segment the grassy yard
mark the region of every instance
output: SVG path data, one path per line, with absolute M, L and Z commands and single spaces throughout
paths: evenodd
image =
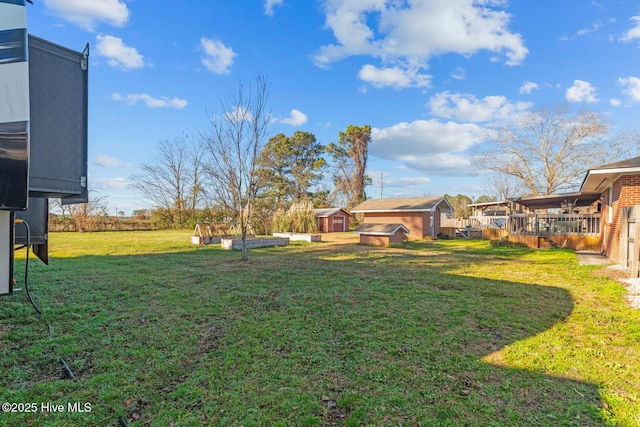
M 38 403 L 36 413 L 0 413 L 0 426 L 118 426 L 120 416 L 131 426 L 590 426 L 640 426 L 640 310 L 630 309 L 624 298 L 625 287 L 609 279 L 601 268 L 578 266 L 573 252 L 494 248 L 481 241 L 444 241 L 408 243 L 401 248 L 362 248 L 347 235 L 332 243 L 300 244 L 251 251 L 248 263 L 240 262 L 240 253 L 190 245 L 189 232 L 51 233 L 49 267 L 32 258 L 29 287 L 44 316 L 38 317 L 22 292 L 0 299 L 0 401 Z M 91 403 L 91 412 L 70 413 L 67 403 Z M 42 411 L 43 402 L 64 406 L 65 413 Z M 65 380 L 60 355 L 77 377 Z M 24 261 L 18 259 L 16 277 L 21 288 Z M 46 325 L 52 324 L 52 342 Z

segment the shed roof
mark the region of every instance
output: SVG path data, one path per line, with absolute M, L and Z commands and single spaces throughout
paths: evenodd
M 349 214 L 341 208 L 323 208 L 321 209 L 314 209 L 315 218 L 316 217 L 329 217 L 338 213 L 343 212 L 346 214 Z
M 608 188 L 618 179 L 623 175 L 636 174 L 640 174 L 640 157 L 636 157 L 630 159 L 599 166 L 589 169 L 586 174 L 581 187 L 581 192 L 597 192 L 601 193 Z
M 446 213 L 452 213 L 454 210 L 444 197 L 426 197 L 421 198 L 401 198 L 379 199 L 373 199 L 367 200 L 358 205 L 351 210 L 352 213 L 379 212 L 417 212 L 434 211 L 436 207 L 440 206 L 441 212 Z
M 361 234 L 384 235 L 391 236 L 395 234 L 398 230 L 402 230 L 405 233 L 409 233 L 409 230 L 402 224 L 364 224 L 357 227 L 352 232 L 356 234 Z

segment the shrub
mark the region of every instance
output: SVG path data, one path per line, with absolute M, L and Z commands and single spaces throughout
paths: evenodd
M 519 248 L 528 248 L 528 247 L 525 243 L 521 242 L 515 242 L 507 240 L 490 240 L 490 246 L 495 247 Z
M 312 202 L 301 202 L 299 203 L 294 203 L 287 212 L 281 211 L 276 214 L 271 224 L 273 232 L 313 233 L 317 231 L 317 222 Z

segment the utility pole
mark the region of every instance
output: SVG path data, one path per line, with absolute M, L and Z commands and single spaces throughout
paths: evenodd
M 380 199 L 383 199 L 383 172 L 381 172 L 380 175 Z

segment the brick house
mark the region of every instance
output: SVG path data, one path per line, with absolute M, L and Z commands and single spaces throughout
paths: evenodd
M 363 224 L 400 224 L 407 228 L 411 237 L 417 239 L 421 239 L 426 236 L 437 236 L 440 232 L 441 213 L 453 213 L 453 209 L 444 197 L 424 197 L 422 198 L 408 198 L 374 199 L 367 200 L 352 209 L 351 213 L 359 213 L 363 215 Z
M 629 245 L 633 246 L 633 242 L 628 239 L 630 231 L 629 226 L 625 218 L 625 208 L 640 205 L 640 157 L 630 159 L 592 168 L 587 172 L 582 184 L 581 192 L 595 192 L 600 193 L 601 207 L 601 252 L 613 261 L 622 265 L 628 265 L 628 259 L 630 254 Z
M 344 232 L 349 230 L 350 222 L 350 216 L 348 212 L 340 208 L 328 208 L 324 209 L 315 209 L 314 213 L 317 220 L 318 227 L 318 231 L 323 233 L 334 232 Z
M 353 232 L 360 235 L 360 244 L 378 246 L 386 246 L 390 244 L 402 244 L 406 239 L 406 234 L 410 232 L 406 227 L 401 224 L 364 224 L 357 227 Z

